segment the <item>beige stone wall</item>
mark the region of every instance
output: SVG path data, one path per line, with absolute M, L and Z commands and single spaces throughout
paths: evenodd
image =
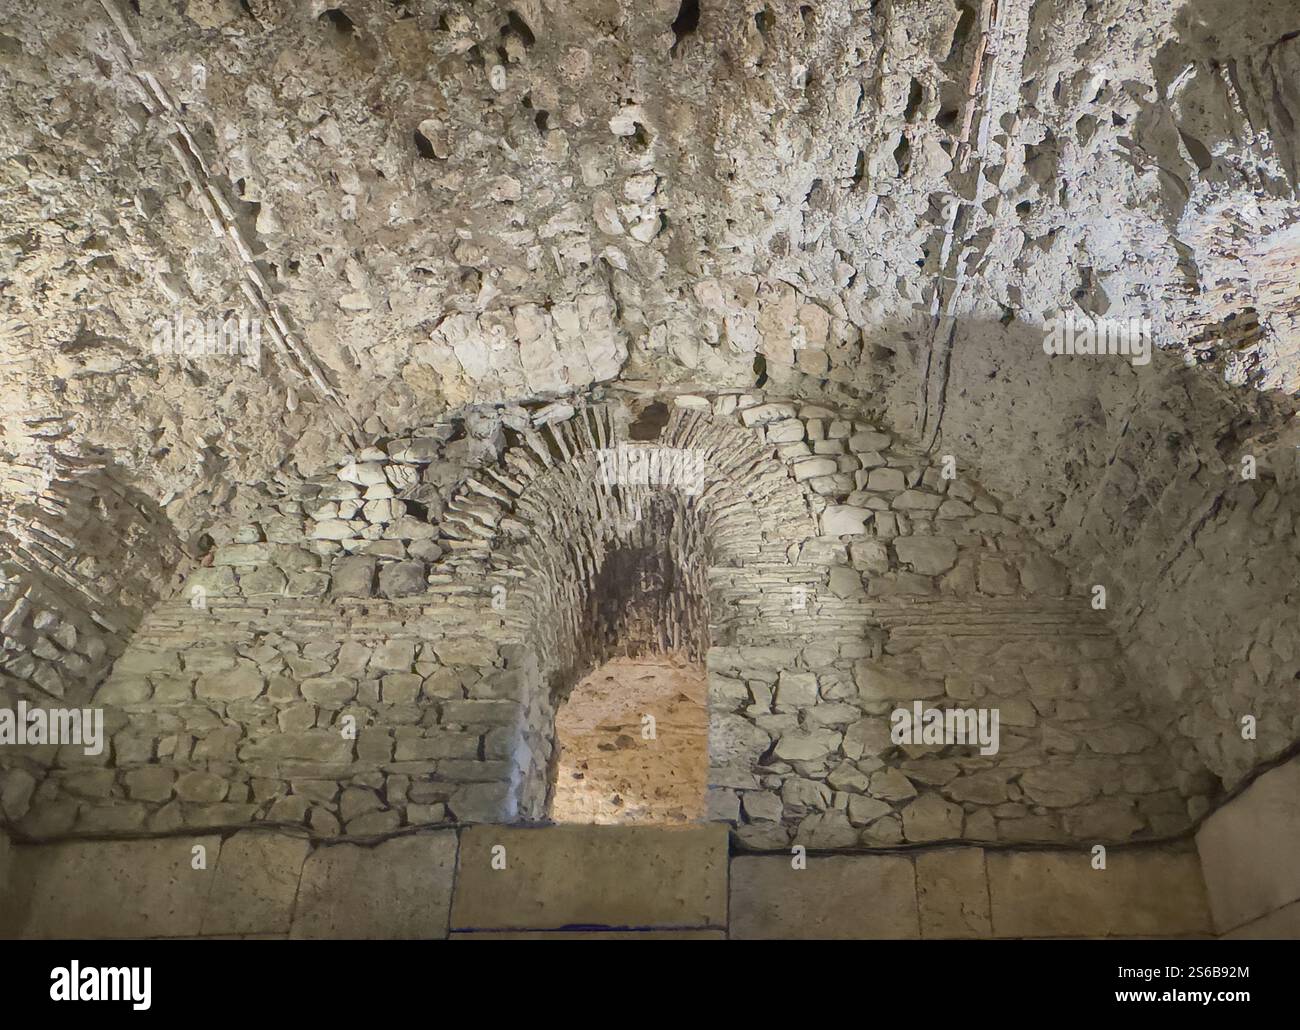
M 42 783 L 6 811 L 28 837 L 236 828 L 258 822 L 307 827 L 316 838 L 372 837 L 416 826 L 543 819 L 553 760 L 555 700 L 610 649 L 707 651 L 711 717 L 709 818 L 732 823 L 748 847 L 781 849 L 792 843 L 833 848 L 931 842 L 1116 842 L 1177 834 L 1207 805 L 1216 782 L 1170 740 L 1129 679 L 1106 616 L 974 476 L 834 408 L 754 393 L 626 396 L 584 409 L 567 406 L 432 425 L 372 447 L 332 472 L 239 503 L 242 520 L 212 529 L 213 548 L 176 596 L 157 606 L 95 698 L 107 708 L 112 748 L 91 760 L 65 747 Z M 999 713 L 1000 751 L 981 756 L 973 744 L 893 744 L 889 715 L 913 704 Z M 655 402 L 663 406 L 655 449 L 699 456 L 702 482 L 643 485 L 611 481 L 598 455 L 635 442 Z
M 783 938 L 1204 937 L 1211 929 L 1196 855 L 1188 849 L 1114 849 L 1104 870 L 1095 869 L 1087 850 L 1029 851 L 943 848 L 891 854 L 808 855 L 805 868 L 793 869 L 791 855 L 730 855 L 724 828 L 576 827 L 520 828 L 481 826 L 401 835 L 372 845 L 312 843 L 302 836 L 266 831 L 122 841 L 17 846 L 13 855 L 12 892 L 0 909 L 0 936 L 7 938 L 321 937 L 490 939 L 499 937 L 650 936 L 720 939 Z
M 1300 939 L 1300 758 L 1293 759 L 1264 773 L 1237 796 L 1207 818 L 1196 834 L 1196 844 L 1204 871 L 1215 928 L 1220 935 L 1235 938 L 1269 938 Z

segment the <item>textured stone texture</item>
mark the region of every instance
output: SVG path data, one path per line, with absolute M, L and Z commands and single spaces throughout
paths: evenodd
M 997 937 L 1076 937 L 1202 936 L 1213 933 L 1204 884 L 1194 852 L 1136 848 L 1110 851 L 1104 871 L 1092 868 L 1088 850 L 1071 853 L 1046 851 L 1014 852 L 987 851 L 986 855 L 993 931 Z
M 319 847 L 305 860 L 292 927 L 293 938 L 346 938 L 435 939 L 447 936 L 457 844 L 455 834 L 443 831 L 396 838 L 371 847 L 344 844 Z
M 471 827 L 462 834 L 452 915 L 453 929 L 561 929 L 574 926 L 622 928 L 721 928 L 727 921 L 727 835 L 724 827 L 574 827 L 528 830 L 503 827 Z M 492 848 L 504 846 L 506 869 L 494 869 Z
M 719 830 L 636 827 L 473 828 L 402 835 L 375 845 L 319 845 L 302 859 L 308 844 L 300 836 L 244 830 L 222 845 L 214 838 L 14 846 L 10 895 L 0 894 L 0 935 L 15 937 L 400 938 L 404 939 L 605 938 L 836 937 L 840 938 L 1158 936 L 1208 936 L 1209 919 L 1194 854 L 1153 848 L 1114 852 L 1108 873 L 1096 873 L 1080 853 L 941 848 L 906 854 L 810 855 L 805 869 L 793 869 L 788 855 L 734 855 L 728 860 Z M 1284 937 L 1293 930 L 1295 902 L 1235 930 L 1231 936 Z M 208 871 L 190 870 L 191 842 L 207 847 Z M 505 845 L 505 870 L 490 870 L 492 842 Z M 96 889 L 89 904 L 81 894 L 82 882 Z
M 1293 760 L 1265 773 L 1238 796 L 1208 817 L 1195 836 L 1216 929 L 1225 934 L 1300 899 L 1300 759 Z
M 0 751 L 0 812 L 30 840 L 287 827 L 317 839 L 373 841 L 410 828 L 546 818 L 557 703 L 583 672 L 620 653 L 702 660 L 710 677 L 707 812 L 754 850 L 971 842 L 1124 843 L 1181 834 L 1300 737 L 1300 645 L 1295 622 L 1300 307 L 1297 209 L 1300 42 L 1294 2 L 1124 5 L 1002 0 L 997 4 L 709 3 L 694 21 L 674 4 L 485 2 L 433 16 L 382 0 L 351 0 L 346 12 L 271 3 L 16 3 L 0 43 L 0 215 L 9 245 L 0 254 L 0 708 L 28 701 L 102 705 L 110 741 L 98 757 L 46 744 Z M 1063 313 L 1150 320 L 1160 349 L 1150 362 L 1044 355 L 1043 333 Z M 1257 877 L 1213 827 L 1204 831 L 1221 923 L 1250 919 L 1296 895 L 1284 869 Z M 915 701 L 999 712 L 1000 749 L 889 739 L 892 710 Z M 254 354 L 160 345 L 173 320 L 233 314 L 257 324 Z M 608 455 L 645 457 L 636 482 L 611 482 Z M 665 463 L 686 455 L 698 481 L 663 481 Z
M 236 834 L 223 842 L 201 930 L 204 935 L 257 934 L 284 934 L 289 930 L 299 886 L 299 878 L 311 844 L 306 839 L 265 832 L 246 831 Z
M 211 835 L 156 840 L 72 843 L 16 849 L 12 859 L 8 904 L 0 919 L 0 934 L 7 937 L 62 938 L 186 937 L 200 934 L 222 847 L 220 838 Z M 204 849 L 206 869 L 192 869 L 195 847 Z
M 1300 939 L 1300 900 L 1284 906 L 1221 935 L 1224 939 L 1239 940 L 1248 940 L 1261 939 L 1294 941 Z
M 915 872 L 910 858 L 898 855 L 809 857 L 805 869 L 793 869 L 789 856 L 739 856 L 732 861 L 730 896 L 730 935 L 733 939 L 798 938 L 916 938 L 919 934 Z
M 975 847 L 922 853 L 915 857 L 921 936 L 928 938 L 982 938 L 991 936 L 990 908 L 984 851 Z

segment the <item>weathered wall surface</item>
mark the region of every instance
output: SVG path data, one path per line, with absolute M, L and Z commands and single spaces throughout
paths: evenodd
M 4 650 L 0 662 L 0 706 L 16 716 L 20 704 L 43 709 L 86 706 L 95 688 L 125 648 L 149 607 L 169 589 L 171 576 L 185 554 L 164 513 L 150 499 L 127 485 L 126 477 L 101 454 L 65 455 L 34 465 L 21 461 L 3 462 L 0 508 L 0 631 Z M 56 747 L 16 748 L 10 738 L 0 750 L 0 818 L 16 821 L 28 809 L 34 789 L 55 756 Z
M 1112 359 L 1046 357 L 1027 333 L 969 328 L 952 367 L 964 386 L 949 396 L 938 453 L 949 451 L 978 467 L 986 484 L 1009 501 L 1008 512 L 1067 565 L 1079 585 L 1104 584 L 1115 629 L 1147 702 L 1162 717 L 1167 733 L 1195 744 L 1199 765 L 1231 787 L 1256 765 L 1283 753 L 1300 732 L 1300 701 L 1292 687 L 1300 662 L 1294 619 L 1300 480 L 1293 402 L 1277 394 L 1258 394 L 1212 381 L 1157 354 L 1151 366 L 1134 368 Z M 1257 738 L 1243 741 L 1241 719 L 1248 714 L 1257 720 Z M 1254 457 L 1257 478 L 1242 480 L 1242 458 Z M 1004 406 L 1012 393 L 1019 398 L 1010 419 Z M 1184 775 L 1203 775 L 1189 760 Z
M 287 451 L 309 476 L 340 454 L 339 429 L 372 438 L 431 420 L 453 404 L 557 396 L 618 377 L 749 386 L 754 359 L 846 383 L 881 402 L 909 348 L 934 357 L 935 390 L 908 391 L 908 405 L 937 406 L 947 362 L 947 317 L 1039 327 L 1055 307 L 1151 316 L 1172 348 L 1196 345 L 1234 375 L 1277 386 L 1294 381 L 1294 293 L 1278 286 L 1295 177 L 1295 12 L 1288 0 L 1260 3 L 1244 22 L 1227 0 L 1180 4 L 1006 0 L 990 23 L 985 4 L 951 3 L 709 3 L 692 25 L 678 24 L 679 2 L 483 2 L 453 12 L 420 2 L 146 4 L 14 1 L 3 44 L 7 148 L 4 213 L 16 244 L 2 259 L 10 290 L 2 337 L 11 408 L 3 421 L 15 451 L 39 433 L 23 417 L 65 418 L 164 494 L 175 491 L 185 526 L 209 522 L 214 482 L 271 478 Z M 197 362 L 149 353 L 156 322 L 181 310 L 200 317 L 241 310 L 277 326 L 265 362 Z M 1242 338 L 1231 318 L 1263 325 L 1263 336 Z M 979 384 L 954 373 L 950 396 Z
M 1174 790 L 1192 800 L 1234 783 L 1296 739 L 1297 642 L 1281 613 L 1293 610 L 1295 489 L 1285 483 L 1292 405 L 1275 394 L 1226 395 L 1217 381 L 1295 388 L 1294 214 L 1297 28 L 1293 3 L 1268 0 L 1244 23 L 1226 0 L 1136 6 L 1120 0 L 938 4 L 712 3 L 688 26 L 677 3 L 481 3 L 452 13 L 415 4 L 43 4 L 18 1 L 0 44 L 7 151 L 0 202 L 13 244 L 0 258 L 7 289 L 0 334 L 4 450 L 38 462 L 58 438 L 103 446 L 184 535 L 210 524 L 246 525 L 249 482 L 288 492 L 354 458 L 354 476 L 276 512 L 292 522 L 313 514 L 314 566 L 244 561 L 254 596 L 286 588 L 313 597 L 328 576 L 386 575 L 381 594 L 411 592 L 444 550 L 457 574 L 474 574 L 476 508 L 504 485 L 480 480 L 433 540 L 425 522 L 496 434 L 466 434 L 464 452 L 400 499 L 383 448 L 406 435 L 445 458 L 437 421 L 465 402 L 512 405 L 574 396 L 617 380 L 749 389 L 755 382 L 814 406 L 830 383 L 850 417 L 955 455 L 1011 506 L 1003 511 L 1077 574 L 1112 586 L 1114 622 L 1153 727 L 1174 749 Z M 1042 357 L 1043 322 L 1059 309 L 1152 320 L 1158 345 L 1198 363 L 1186 372 Z M 184 311 L 199 317 L 244 311 L 265 324 L 264 354 L 249 362 L 153 352 L 158 323 Z M 800 470 L 813 493 L 851 510 L 850 493 L 871 490 L 870 450 L 842 451 L 828 424 L 775 444 L 812 452 Z M 89 655 L 32 639 L 7 657 L 48 682 Z M 682 641 L 702 638 L 702 586 L 681 613 Z M 1261 479 L 1243 486 L 1233 474 L 1246 445 L 1261 451 Z M 70 604 L 38 610 L 90 637 Z M 1257 739 L 1242 740 L 1241 716 L 1258 720 Z
M 14 849 L 14 892 L 0 908 L 0 936 L 31 938 L 235 937 L 480 939 L 566 936 L 728 938 L 1206 937 L 1211 931 L 1196 855 L 1186 850 L 1135 848 L 1112 851 L 1105 870 L 1093 869 L 1088 852 L 936 849 L 911 854 L 808 856 L 806 868 L 794 870 L 788 856 L 729 856 L 722 828 L 592 827 L 515 828 L 478 827 L 411 834 L 370 846 L 312 843 L 299 836 L 261 831 L 149 840 L 22 846 Z
M 710 817 L 734 823 L 751 848 L 844 847 L 941 840 L 1110 841 L 1175 834 L 1209 803 L 1212 780 L 1175 774 L 1188 757 L 1173 746 L 1128 681 L 1104 612 L 1092 610 L 1057 563 L 960 468 L 945 472 L 907 444 L 832 409 L 751 394 L 668 398 L 655 441 L 629 437 L 655 407 L 648 398 L 587 409 L 545 410 L 506 447 L 504 430 L 398 439 L 289 495 L 249 508 L 246 524 L 212 531 L 215 548 L 173 601 L 158 606 L 95 700 L 110 707 L 111 750 L 93 760 L 65 748 L 18 824 L 32 836 L 245 825 L 256 820 L 307 825 L 316 836 L 380 836 L 405 826 L 543 818 L 552 766 L 554 704 L 626 629 L 596 597 L 612 555 L 653 528 L 662 495 L 678 514 L 676 544 L 652 536 L 649 550 L 670 557 L 674 575 L 655 578 L 649 620 L 662 633 L 645 650 L 703 649 L 710 677 Z M 926 707 L 997 710 L 999 751 L 979 756 L 977 743 L 891 742 L 889 714 L 918 700 Z M 620 483 L 600 470 L 600 453 L 635 446 L 701 454 L 700 482 Z M 484 463 L 457 488 L 447 450 Z M 617 578 L 636 582 L 634 561 Z

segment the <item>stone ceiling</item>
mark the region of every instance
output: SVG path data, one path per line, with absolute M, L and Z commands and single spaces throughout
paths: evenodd
M 1233 1 L 1039 0 L 901 2 L 434 0 L 273 3 L 269 0 L 5 0 L 0 36 L 0 379 L 2 450 L 13 459 L 99 446 L 185 530 L 205 524 L 238 484 L 316 472 L 373 441 L 467 406 L 543 402 L 616 380 L 747 388 L 768 380 L 795 395 L 839 388 L 875 417 L 923 436 L 971 437 L 971 426 L 942 423 L 948 399 L 988 389 L 994 417 L 1014 418 L 1044 402 L 1026 394 L 1018 369 L 1039 359 L 1042 323 L 1073 302 L 1085 313 L 1151 317 L 1159 345 L 1203 364 L 1205 377 L 1294 392 L 1300 385 L 1295 119 L 1300 116 L 1300 23 L 1291 0 L 1260 0 L 1246 22 Z M 261 362 L 154 354 L 151 341 L 177 317 L 254 317 L 263 325 Z M 1070 389 L 1065 402 L 1085 409 L 1096 383 Z

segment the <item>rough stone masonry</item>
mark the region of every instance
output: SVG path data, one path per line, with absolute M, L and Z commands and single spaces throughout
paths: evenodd
M 1300 740 L 1300 494 L 1299 18 L 1292 0 L 1149 2 L 1125 0 L 701 0 L 685 18 L 680 0 L 328 0 L 1 0 L 0 85 L 0 704 L 102 708 L 107 747 L 0 745 L 0 809 L 6 834 L 23 843 L 277 827 L 327 842 L 475 823 L 545 821 L 554 786 L 556 713 L 578 681 L 611 658 L 668 656 L 702 664 L 707 680 L 707 819 L 728 825 L 736 849 L 875 849 L 943 842 L 1081 844 L 1178 839 Z M 1043 336 L 1064 315 L 1151 326 L 1153 360 L 1044 353 Z M 999 747 L 895 740 L 891 712 L 923 708 L 998 710 Z M 256 320 L 256 355 L 190 347 L 171 325 Z M 609 454 L 655 455 L 633 482 Z

